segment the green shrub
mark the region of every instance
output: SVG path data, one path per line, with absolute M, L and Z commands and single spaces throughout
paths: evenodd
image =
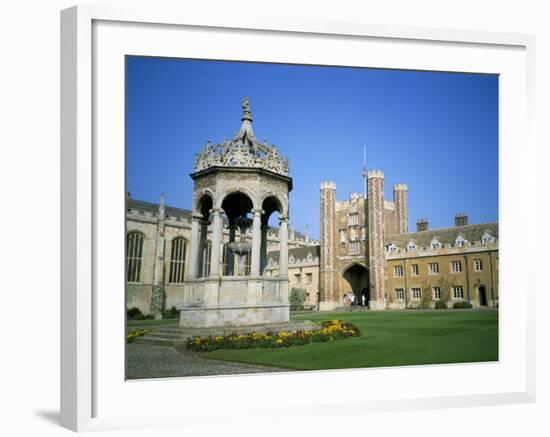
M 446 309 L 448 308 L 446 302 L 445 302 L 442 300 L 436 300 L 435 303 L 435 309 Z
M 128 320 L 149 320 L 154 319 L 154 316 L 151 314 L 144 315 L 140 309 L 136 307 L 132 307 L 134 308 L 127 309 L 127 316 Z
M 163 319 L 174 319 L 179 317 L 179 310 L 177 310 L 175 306 L 173 306 L 169 309 L 165 309 L 162 314 Z
M 292 310 L 302 310 L 305 299 L 305 290 L 298 288 L 292 288 L 289 296 L 290 308 Z
M 134 308 L 127 309 L 127 318 L 131 320 L 143 320 L 144 318 L 144 316 L 140 309 L 136 307 L 132 307 Z
M 432 307 L 432 299 L 431 294 L 429 291 L 425 290 L 422 294 L 422 296 L 420 304 L 420 308 L 425 309 L 431 309 Z
M 462 309 L 471 308 L 473 307 L 472 304 L 466 301 L 458 301 L 453 304 L 453 308 L 456 309 Z

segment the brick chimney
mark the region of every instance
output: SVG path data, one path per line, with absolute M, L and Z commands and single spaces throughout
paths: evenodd
M 455 226 L 464 226 L 468 224 L 468 217 L 466 213 L 457 213 L 455 216 Z
M 428 229 L 429 223 L 427 219 L 419 219 L 416 224 L 416 228 L 417 232 L 427 231 Z

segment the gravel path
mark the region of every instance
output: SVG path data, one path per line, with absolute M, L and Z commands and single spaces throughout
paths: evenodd
M 239 363 L 205 359 L 193 352 L 179 352 L 170 347 L 131 343 L 126 345 L 127 379 L 140 379 L 194 376 L 264 373 L 289 371 L 285 369 Z

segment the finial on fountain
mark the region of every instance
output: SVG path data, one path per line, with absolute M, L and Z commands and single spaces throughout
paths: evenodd
M 252 117 L 250 103 L 250 98 L 249 96 L 245 96 L 242 102 L 242 106 L 243 112 L 242 121 L 247 120 L 252 122 Z

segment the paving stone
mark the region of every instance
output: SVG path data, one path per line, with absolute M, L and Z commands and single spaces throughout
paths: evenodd
M 187 351 L 179 352 L 171 347 L 131 343 L 126 345 L 127 372 L 126 379 L 141 379 L 196 376 L 265 373 L 289 371 L 285 369 L 208 359 L 202 358 L 198 353 Z

